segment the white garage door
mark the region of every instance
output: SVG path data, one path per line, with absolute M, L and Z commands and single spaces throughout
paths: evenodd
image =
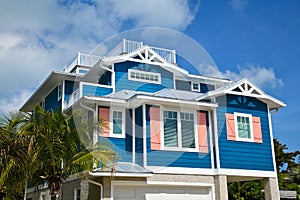
M 210 189 L 211 188 L 205 187 L 164 187 L 166 186 L 160 187 L 157 186 L 153 187 L 136 187 L 120 186 L 116 186 L 113 191 L 114 195 L 114 200 L 158 200 L 156 199 L 163 200 L 211 200 Z

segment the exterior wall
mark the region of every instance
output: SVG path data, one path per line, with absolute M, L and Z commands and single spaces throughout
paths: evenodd
M 235 95 L 225 95 L 227 96 L 218 97 L 217 100 L 219 106 L 217 109 L 217 120 L 219 139 L 219 143 L 220 165 L 221 168 L 236 169 L 259 170 L 270 171 L 274 171 L 273 161 L 272 156 L 272 151 L 268 118 L 268 112 L 266 104 L 254 98 L 237 96 Z M 262 143 L 246 142 L 227 140 L 226 129 L 225 117 L 225 113 L 229 113 L 233 114 L 235 112 L 250 114 L 260 117 L 261 122 L 261 126 L 263 141 Z
M 186 80 L 187 81 L 180 80 L 176 80 L 176 90 L 192 91 L 191 88 L 191 82 Z M 213 85 L 206 84 L 204 83 L 200 83 L 200 91 L 201 93 L 205 93 L 209 91 L 215 90 L 215 86 Z
M 207 154 L 196 152 L 171 151 L 161 150 L 152 150 L 151 147 L 150 124 L 150 105 L 146 105 L 146 129 L 147 157 L 147 166 L 163 166 L 176 167 L 199 168 L 210 168 L 212 167 L 211 160 L 211 152 L 207 153 Z M 210 138 L 208 136 L 208 145 L 209 143 Z
M 84 83 L 83 88 L 82 95 L 85 96 L 102 96 L 112 93 L 112 88 L 103 87 L 92 85 L 85 85 Z
M 135 109 L 135 152 L 136 154 L 135 159 L 136 163 L 142 166 L 143 166 L 143 127 L 143 117 L 142 106 L 141 106 Z
M 156 92 L 164 88 L 174 88 L 173 73 L 162 68 L 158 66 L 132 62 L 126 61 L 128 62 L 118 63 L 114 65 L 115 73 L 115 80 L 116 86 L 115 91 L 117 92 L 123 90 L 132 90 L 150 92 Z M 144 71 L 152 72 L 156 72 L 161 74 L 161 84 L 157 84 L 128 80 L 128 69 L 135 69 L 139 70 L 141 69 Z
M 66 79 L 65 84 L 65 99 L 68 99 L 71 94 L 77 89 L 79 88 L 79 83 L 77 82 L 71 81 L 67 81 Z
M 45 98 L 45 110 L 51 111 L 49 110 L 55 110 L 62 106 L 62 99 L 58 100 L 58 87 L 55 87 L 51 93 Z

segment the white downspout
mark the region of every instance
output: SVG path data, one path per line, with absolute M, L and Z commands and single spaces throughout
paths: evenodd
M 95 110 L 83 104 L 81 103 L 83 102 L 80 102 L 80 106 L 85 109 L 93 112 L 94 119 L 94 123 L 96 123 L 96 117 Z M 93 144 L 96 144 L 97 141 L 95 135 L 96 135 L 95 132 L 95 128 L 93 131 Z
M 103 185 L 102 184 L 95 181 L 90 180 L 86 180 L 90 183 L 96 185 L 100 187 L 100 191 L 101 195 L 100 196 L 100 200 L 103 200 L 103 195 L 104 197 L 103 192 Z

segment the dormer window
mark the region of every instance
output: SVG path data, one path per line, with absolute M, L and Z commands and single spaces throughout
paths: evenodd
M 128 71 L 128 80 L 138 81 L 152 83 L 160 84 L 161 82 L 161 74 L 159 73 L 145 71 L 130 69 Z
M 192 91 L 199 92 L 200 92 L 200 84 L 198 83 L 192 83 L 191 85 L 192 89 L 191 87 Z

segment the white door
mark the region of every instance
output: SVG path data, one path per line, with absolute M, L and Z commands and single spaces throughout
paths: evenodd
M 133 186 L 134 187 L 126 186 L 116 186 L 113 191 L 114 195 L 114 200 L 170 200 L 211 200 L 210 189 L 209 187 L 164 187 L 166 186 L 160 187 L 156 186 L 154 187 L 146 186 L 148 187 L 142 186 L 137 186 L 139 187 Z

